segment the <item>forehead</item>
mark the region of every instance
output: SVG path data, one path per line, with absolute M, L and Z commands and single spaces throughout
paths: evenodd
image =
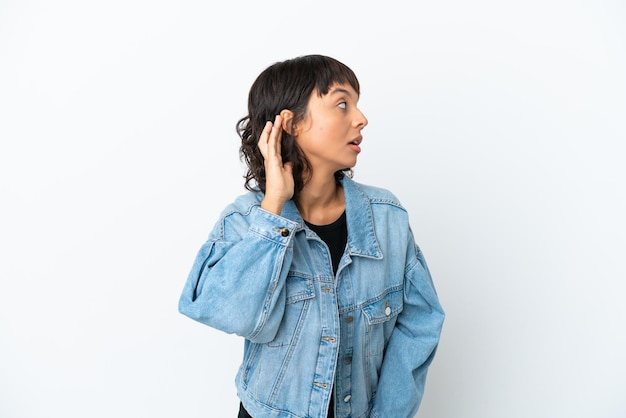
M 336 83 L 331 86 L 326 94 L 320 94 L 319 90 L 316 95 L 322 98 L 326 97 L 341 96 L 339 95 L 347 96 L 354 100 L 358 100 L 359 96 L 355 90 L 350 84 L 346 83 Z

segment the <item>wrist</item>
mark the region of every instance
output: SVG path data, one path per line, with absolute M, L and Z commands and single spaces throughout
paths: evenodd
M 283 201 L 264 197 L 260 205 L 261 208 L 269 212 L 276 214 L 276 215 L 280 215 L 281 213 L 285 202 Z

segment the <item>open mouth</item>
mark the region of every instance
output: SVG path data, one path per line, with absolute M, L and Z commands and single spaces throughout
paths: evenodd
M 360 135 L 348 144 L 353 145 L 359 146 L 362 141 L 362 137 Z
M 360 146 L 360 145 L 362 141 L 362 137 L 360 136 L 348 143 L 349 148 L 358 153 L 361 151 Z

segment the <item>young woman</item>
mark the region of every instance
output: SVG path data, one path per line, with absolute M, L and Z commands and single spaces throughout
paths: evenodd
M 352 417 L 407 418 L 415 416 L 423 395 L 427 370 L 435 354 L 444 318 L 424 257 L 414 241 L 405 210 L 391 192 L 354 182 L 349 174 L 361 150 L 362 130 L 369 122 L 357 106 L 360 92 L 359 82 L 351 69 L 331 57 L 310 55 L 275 63 L 261 73 L 251 87 L 248 102 L 248 115 L 236 124 L 242 142 L 240 153 L 247 166 L 246 193 L 225 208 L 195 260 L 180 299 L 179 311 L 209 326 L 244 337 L 244 357 L 236 378 L 240 407 L 239 417 Z

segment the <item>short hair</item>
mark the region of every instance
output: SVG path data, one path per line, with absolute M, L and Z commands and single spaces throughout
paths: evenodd
M 248 167 L 244 177 L 246 190 L 265 192 L 266 182 L 264 159 L 258 147 L 258 140 L 268 120 L 273 122 L 275 117 L 283 109 L 291 110 L 294 115 L 291 123 L 297 123 L 305 118 L 310 97 L 315 91 L 321 97 L 329 92 L 330 88 L 336 84 L 349 84 L 360 96 L 360 87 L 357 77 L 349 67 L 333 58 L 321 55 L 305 55 L 273 64 L 265 69 L 256 79 L 250 89 L 248 99 L 248 115 L 240 119 L 235 126 L 241 140 L 240 157 Z M 289 162 L 293 163 L 294 189 L 294 200 L 306 183 L 304 172 L 310 173 L 310 164 L 290 133 L 283 131 L 281 145 L 281 155 L 283 163 Z M 341 178 L 346 171 L 350 173 L 350 167 L 335 173 L 337 179 Z

